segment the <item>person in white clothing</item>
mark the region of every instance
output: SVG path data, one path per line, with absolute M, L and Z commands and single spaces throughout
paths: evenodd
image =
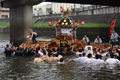
M 80 49 L 77 49 L 76 55 L 80 56 L 81 55 L 82 57 L 82 49 L 78 48 Z
M 88 37 L 86 36 L 88 35 L 84 35 L 83 39 L 81 40 L 83 40 L 87 43 L 90 42 Z
M 106 63 L 104 62 L 106 61 L 102 60 L 102 56 L 100 55 L 99 54 L 98 63 L 100 63 L 100 65 L 104 65 Z
M 113 32 L 111 36 L 112 43 L 112 47 L 114 44 L 120 45 L 118 41 L 119 36 L 120 37 L 113 29 Z
M 95 58 L 97 59 L 92 59 L 91 62 L 91 66 L 93 67 L 90 67 L 94 70 L 100 70 L 102 66 L 103 67 L 104 67 L 105 61 L 100 59 L 102 59 L 102 56 L 98 54 L 96 54 Z
M 95 57 L 96 59 L 91 63 L 94 65 L 100 65 L 98 66 L 105 64 L 105 62 L 106 61 L 102 60 L 102 56 L 98 54 L 97 53 Z
M 42 58 L 43 54 L 41 47 L 38 51 L 38 52 Z
M 110 56 L 111 57 L 106 60 L 106 64 L 107 68 L 112 69 L 118 65 L 119 64 L 120 64 L 119 60 L 114 58 L 114 53 L 111 53 Z
M 91 64 L 91 62 L 92 58 L 93 60 L 92 55 L 90 52 L 87 57 L 89 57 L 83 62 L 86 64 Z
M 104 57 L 108 56 L 107 55 L 107 53 L 105 49 L 103 49 L 102 52 L 101 56 Z
M 91 67 L 91 62 L 95 59 L 92 58 L 92 54 L 90 52 L 87 57 L 89 57 L 84 61 L 85 67 Z
M 100 37 L 98 35 L 94 42 L 96 44 L 102 44 L 102 41 Z
M 90 53 L 91 53 L 93 57 L 93 48 L 90 44 L 90 43 L 89 41 L 87 47 L 86 45 L 84 50 L 86 54 L 86 56 Z
M 82 63 L 85 63 L 83 62 L 87 59 L 86 54 L 87 53 L 83 53 L 82 56 L 82 57 L 77 58 L 68 60 L 71 61 L 78 61 Z

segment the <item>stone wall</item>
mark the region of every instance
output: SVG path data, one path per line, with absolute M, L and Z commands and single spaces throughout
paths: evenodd
M 111 24 L 112 20 L 116 19 L 116 24 L 120 24 L 120 13 L 114 13 L 110 14 L 103 14 L 89 15 L 82 15 L 68 16 L 74 19 L 76 21 L 84 19 L 85 21 L 85 22 L 89 23 L 87 22 L 96 23 L 100 23 Z M 48 22 L 49 20 L 54 21 L 57 19 L 60 19 L 60 17 L 55 17 L 57 16 L 51 18 L 47 17 L 49 18 L 45 18 L 39 19 L 38 23 L 39 22 Z
M 88 36 L 91 42 L 95 42 L 94 41 L 97 35 L 99 35 L 103 41 L 104 43 L 108 43 L 109 41 L 109 34 L 110 28 L 100 27 L 80 27 L 82 28 L 77 28 L 77 39 L 81 40 L 85 34 Z M 39 35 L 39 37 L 44 37 L 47 36 L 45 37 L 55 38 L 56 36 L 56 32 L 55 28 L 34 28 L 33 31 L 37 32 Z M 0 33 L 9 33 L 9 28 L 5 28 L 7 29 L 0 29 Z M 115 30 L 120 36 L 120 27 L 116 27 Z
M 77 39 L 81 40 L 85 34 L 88 36 L 91 42 L 95 42 L 94 41 L 98 34 L 100 36 L 104 43 L 109 42 L 109 38 L 110 40 L 109 35 L 110 28 L 100 27 L 80 27 L 82 28 L 78 28 L 77 31 L 77 36 L 76 34 L 77 38 Z M 39 32 L 39 36 L 44 36 L 51 37 L 55 38 L 56 34 L 55 28 L 34 28 L 34 32 L 35 30 L 38 34 Z M 115 29 L 118 34 L 120 35 L 120 27 L 116 27 Z
M 36 32 L 40 35 L 38 36 L 42 36 L 45 37 L 43 36 L 55 38 L 56 36 L 56 32 L 55 28 L 35 28 L 32 30 Z
M 10 33 L 10 29 L 8 28 L 0 28 L 0 33 Z

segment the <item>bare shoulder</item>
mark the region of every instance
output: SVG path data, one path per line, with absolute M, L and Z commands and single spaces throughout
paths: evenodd
M 35 62 L 37 58 L 34 58 L 34 60 Z
M 32 32 L 34 34 L 38 34 L 36 32 Z

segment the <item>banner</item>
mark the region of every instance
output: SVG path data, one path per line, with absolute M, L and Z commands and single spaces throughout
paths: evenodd
M 115 21 L 114 19 L 112 22 L 112 24 L 110 28 L 110 32 L 109 37 L 111 37 L 113 29 L 114 29 Z

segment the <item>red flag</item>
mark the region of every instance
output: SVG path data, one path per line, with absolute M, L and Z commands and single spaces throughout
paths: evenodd
M 49 26 L 53 25 L 52 24 L 50 20 L 48 22 Z
M 114 21 L 113 19 L 112 24 L 110 28 L 110 32 L 109 37 L 111 37 L 112 32 L 114 28 L 115 23 L 115 19 Z
M 81 25 L 84 25 L 84 20 L 81 20 Z
M 60 7 L 61 14 L 63 11 L 63 7 Z

